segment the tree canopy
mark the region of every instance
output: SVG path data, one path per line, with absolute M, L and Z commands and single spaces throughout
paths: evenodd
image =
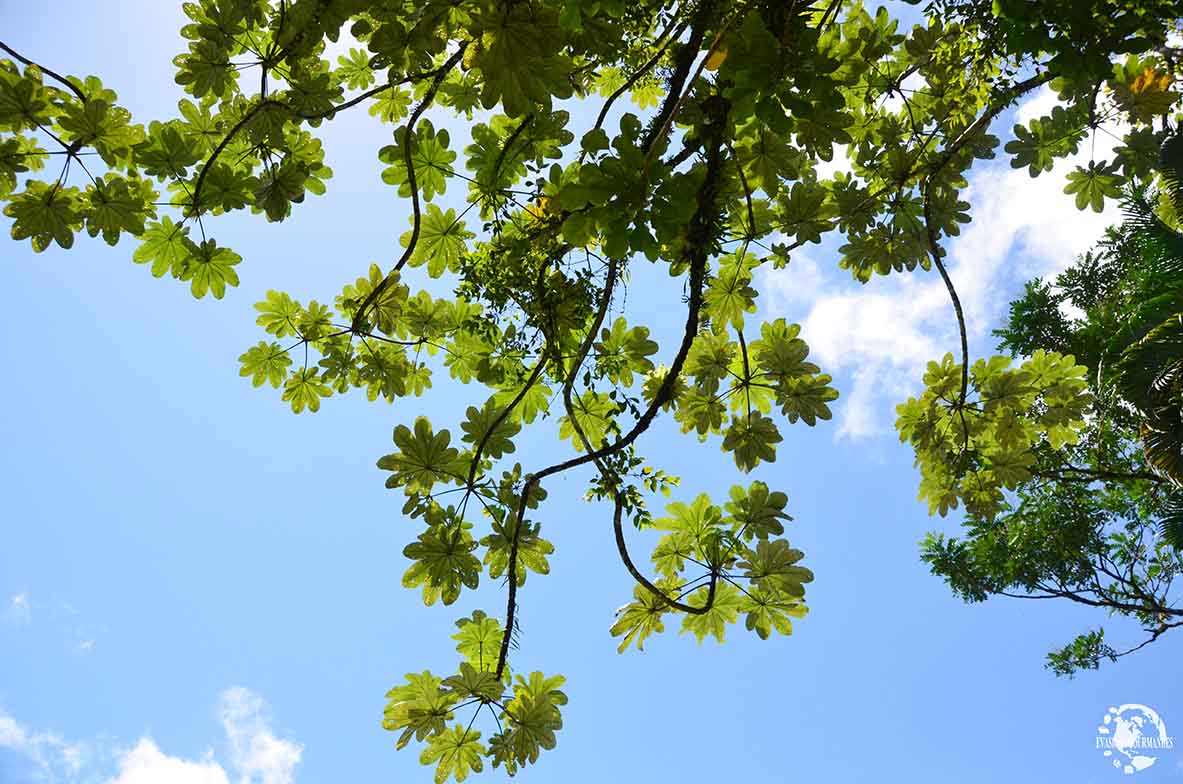
M 590 500 L 611 520 L 619 557 L 637 585 L 611 628 L 623 651 L 674 624 L 701 640 L 740 622 L 761 638 L 787 634 L 806 613 L 806 557 L 784 535 L 789 516 L 785 489 L 740 480 L 724 499 L 678 489 L 676 466 L 654 466 L 641 449 L 659 416 L 730 454 L 740 474 L 775 459 L 785 425 L 829 420 L 836 391 L 795 323 L 755 320 L 759 267 L 791 268 L 796 249 L 841 236 L 839 266 L 855 278 L 936 271 L 948 288 L 961 347 L 928 368 L 923 395 L 900 406 L 899 431 L 916 449 L 923 499 L 941 515 L 962 504 L 972 524 L 993 525 L 1039 473 L 1119 464 L 1079 453 L 1093 445 L 1101 396 L 1074 345 L 1015 344 L 1028 358 L 970 360 L 962 306 L 945 267 L 945 244 L 970 218 L 965 192 L 971 166 L 1000 152 L 993 122 L 1018 100 L 1046 86 L 1057 99 L 1050 113 L 1016 128 L 1001 153 L 1035 177 L 1082 148 L 1100 125 L 1117 122 L 1124 137 L 1111 158 L 1076 168 L 1063 187 L 1081 209 L 1100 210 L 1128 187 L 1156 187 L 1160 152 L 1179 110 L 1178 10 L 1173 0 L 933 0 L 920 23 L 906 28 L 889 11 L 847 2 L 621 2 L 617 0 L 202 0 L 185 4 L 187 50 L 175 57 L 178 115 L 138 124 L 99 77 L 58 74 L 42 42 L 0 42 L 0 194 L 16 240 L 70 249 L 79 231 L 114 245 L 128 234 L 134 261 L 202 296 L 224 297 L 244 259 L 214 238 L 218 215 L 247 210 L 279 222 L 332 179 L 317 130 L 343 112 L 363 109 L 392 127 L 390 144 L 374 151 L 392 198 L 409 201 L 412 217 L 391 260 L 351 265 L 341 291 L 304 303 L 276 290 L 256 305 L 262 338 L 240 356 L 241 372 L 255 387 L 272 387 L 297 415 L 353 390 L 390 403 L 427 394 L 442 379 L 479 389 L 452 429 L 405 414 L 378 465 L 417 530 L 402 585 L 446 606 L 484 580 L 504 581 L 506 604 L 457 620 L 457 667 L 410 674 L 388 693 L 384 724 L 404 746 L 416 740 L 438 783 L 502 765 L 511 775 L 555 745 L 565 698 L 562 676 L 513 670 L 518 611 L 554 548 L 543 536 L 547 480 L 583 468 Z M 652 313 L 621 300 L 629 270 L 655 264 L 685 301 L 674 340 L 662 347 Z M 1013 583 L 1014 574 L 969 576 L 938 538 L 925 555 L 967 597 Z M 518 456 L 515 441 L 526 428 L 548 429 L 562 442 L 549 463 Z M 1030 529 L 1031 540 L 1073 535 L 1049 501 Z M 662 532 L 648 564 L 634 560 L 627 541 L 636 528 Z M 458 151 L 439 119 L 450 112 L 471 122 L 471 144 Z M 1161 510 L 1139 495 L 1105 514 L 1140 520 Z M 328 58 L 325 47 L 343 42 L 347 53 Z
M 952 466 L 962 480 L 975 483 L 975 493 L 964 498 L 967 513 L 960 540 L 932 532 L 923 543 L 923 559 L 966 601 L 980 601 L 992 595 L 1063 599 L 1136 620 L 1148 635 L 1141 643 L 1121 652 L 1106 642 L 1104 628 L 1087 632 L 1049 655 L 1048 667 L 1062 675 L 1131 653 L 1183 624 L 1177 580 L 1183 570 L 1183 497 L 1178 470 L 1180 454 L 1178 368 L 1183 355 L 1173 338 L 1179 322 L 1183 281 L 1183 234 L 1172 228 L 1177 186 L 1159 189 L 1153 206 L 1144 191 L 1130 190 L 1124 203 L 1129 219 L 1109 231 L 1102 243 L 1053 280 L 1028 282 L 1023 297 L 1012 303 L 1008 325 L 996 333 L 1011 355 L 1032 357 L 1018 371 L 990 369 L 1010 364 L 1005 356 L 974 364 L 972 386 L 978 398 L 966 411 L 970 443 Z M 1065 374 L 1071 391 L 1087 390 L 1088 409 L 1084 424 L 1057 441 L 1051 436 L 1032 445 L 1000 481 L 1012 494 L 978 492 L 976 473 L 1000 470 L 972 454 L 978 434 L 997 421 L 998 440 L 1032 426 L 1027 418 L 1036 412 L 1036 424 L 1060 402 L 1035 397 L 1049 350 L 1073 357 L 1078 364 Z M 1165 182 L 1178 182 L 1170 170 L 1164 170 Z M 900 408 L 905 415 L 915 400 Z

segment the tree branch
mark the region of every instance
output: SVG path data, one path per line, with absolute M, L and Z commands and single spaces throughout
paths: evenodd
M 411 237 L 402 255 L 394 267 L 391 274 L 386 275 L 370 292 L 358 308 L 351 322 L 351 328 L 358 332 L 368 309 L 391 281 L 393 273 L 398 272 L 409 260 L 413 254 L 417 244 L 421 227 L 421 208 L 412 158 L 415 128 L 419 118 L 433 100 L 442 82 L 463 56 L 468 44 L 467 40 L 459 45 L 456 52 L 438 70 L 432 83 L 419 104 L 408 119 L 405 140 L 404 159 L 407 170 L 407 182 L 410 187 L 412 200 L 412 226 Z
M 959 331 L 961 354 L 961 373 L 958 405 L 961 410 L 962 424 L 965 425 L 963 407 L 967 399 L 969 363 L 967 331 L 962 304 L 952 281 L 942 261 L 943 250 L 940 246 L 937 231 L 932 221 L 931 210 L 931 188 L 926 186 L 923 205 L 926 233 L 931 257 L 946 287 L 954 308 Z
M 648 429 L 660 408 L 672 398 L 675 382 L 680 375 L 691 346 L 698 332 L 707 266 L 718 220 L 717 198 L 720 187 L 723 160 L 721 154 L 725 121 L 731 107 L 725 99 L 719 97 L 722 108 L 715 122 L 710 125 L 713 131 L 710 145 L 707 150 L 707 174 L 696 196 L 698 207 L 689 225 L 683 258 L 689 262 L 689 298 L 683 339 L 667 373 L 653 400 L 628 433 L 616 441 L 597 450 L 552 465 L 528 476 L 520 493 L 507 570 L 508 586 L 506 621 L 496 671 L 498 678 L 504 673 L 516 611 L 518 535 L 531 490 L 544 478 L 600 459 L 626 448 Z
M 643 76 L 651 71 L 656 64 L 668 49 L 671 43 L 679 38 L 690 22 L 683 20 L 674 32 L 667 37 L 668 29 L 660 36 L 658 40 L 666 39 L 648 61 L 626 79 L 626 81 L 609 96 L 601 108 L 592 130 L 601 128 L 606 116 L 614 102 L 629 89 Z
M 1073 466 L 1066 466 L 1052 471 L 1036 472 L 1031 475 L 1039 478 L 1063 481 L 1073 481 L 1086 482 L 1112 480 L 1120 481 L 1125 480 L 1143 480 L 1161 483 L 1166 481 L 1163 477 L 1147 472 L 1125 472 L 1106 469 L 1095 469 Z M 1065 476 L 1061 472 L 1071 472 L 1076 475 Z
M 72 92 L 82 101 L 85 103 L 88 99 L 85 93 L 75 84 L 56 72 L 37 63 L 23 56 L 19 53 L 11 48 L 2 41 L 0 41 L 0 49 L 7 53 L 25 65 L 34 67 L 62 84 Z
M 622 521 L 623 499 L 617 494 L 614 506 L 613 528 L 618 552 L 624 565 L 635 580 L 653 594 L 664 601 L 669 607 L 685 613 L 701 615 L 709 611 L 713 606 L 719 573 L 712 569 L 709 574 L 708 595 L 705 603 L 700 607 L 691 606 L 667 595 L 657 586 L 645 577 L 637 568 L 630 557 L 624 537 Z
M 1139 644 L 1125 651 L 1118 653 L 1114 653 L 1110 658 L 1115 661 L 1116 659 L 1133 653 L 1156 641 L 1160 636 L 1170 629 L 1183 625 L 1183 621 L 1170 624 L 1163 624 L 1158 627 L 1152 632 L 1151 636 Z

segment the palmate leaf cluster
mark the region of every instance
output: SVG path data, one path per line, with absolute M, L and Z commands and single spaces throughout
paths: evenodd
M 618 650 L 623 653 L 631 644 L 642 650 L 648 636 L 664 631 L 664 615 L 682 615 L 681 632 L 692 632 L 700 642 L 709 635 L 723 642 L 726 626 L 743 617 L 746 628 L 766 640 L 773 631 L 786 635 L 792 634 L 791 618 L 804 618 L 808 610 L 804 603 L 805 583 L 813 581 L 812 571 L 797 564 L 805 555 L 779 536 L 790 516 L 783 511 L 788 499 L 784 493 L 770 491 L 763 482 L 755 482 L 748 488 L 732 486 L 729 502 L 722 509 L 712 504 L 708 495 L 700 494 L 691 504 L 676 502 L 667 506 L 668 516 L 654 519 L 646 526 L 664 532 L 652 554 L 653 567 L 660 577 L 655 584 L 660 593 L 641 583 L 634 590 L 634 601 L 618 609 L 611 633 L 622 638 Z M 686 580 L 687 570 L 706 570 L 695 580 Z M 686 605 L 662 598 L 686 596 Z
M 1168 36 L 1178 15 L 1169 0 L 1013 3 L 960 0 L 933 3 L 924 21 L 908 29 L 886 11 L 854 2 L 501 0 L 198 0 L 186 4 L 185 50 L 172 61 L 182 98 L 175 116 L 137 123 L 98 78 L 63 76 L 7 45 L 0 63 L 0 196 L 15 239 L 69 248 L 80 230 L 113 244 L 129 236 L 134 261 L 187 284 L 195 297 L 221 297 L 239 281 L 241 256 L 214 239 L 218 215 L 247 210 L 278 223 L 325 191 L 332 176 L 319 135 L 326 123 L 355 108 L 392 127 L 373 157 L 393 203 L 409 208 L 410 225 L 391 228 L 391 257 L 343 270 L 343 288 L 309 301 L 273 290 L 256 307 L 262 338 L 241 355 L 241 374 L 302 414 L 355 389 L 396 406 L 391 452 L 377 461 L 412 528 L 403 583 L 431 603 L 454 604 L 484 580 L 505 583 L 505 615 L 473 615 L 462 624 L 464 662 L 453 676 L 413 675 L 391 692 L 386 722 L 404 744 L 416 740 L 440 781 L 503 765 L 511 775 L 554 745 L 563 697 L 558 676 L 512 675 L 519 604 L 550 567 L 545 484 L 570 471 L 588 477 L 588 497 L 613 518 L 617 550 L 636 586 L 611 630 L 637 647 L 675 615 L 700 640 L 739 622 L 763 638 L 805 614 L 803 555 L 783 537 L 787 496 L 758 481 L 736 487 L 722 504 L 694 491 L 655 519 L 649 497 L 678 487 L 675 466 L 653 466 L 644 455 L 645 434 L 660 417 L 721 448 L 743 474 L 774 462 L 787 425 L 829 420 L 837 393 L 796 323 L 759 317 L 760 292 L 769 274 L 793 277 L 796 250 L 831 238 L 841 244 L 838 265 L 857 280 L 921 270 L 943 275 L 944 242 L 971 218 L 964 192 L 971 166 L 999 152 L 991 123 L 1018 100 L 1046 86 L 1057 99 L 1049 114 L 1015 128 L 1003 152 L 1035 177 L 1080 148 L 1098 122 L 1121 118 L 1130 129 L 1112 155 L 1071 174 L 1065 187 L 1083 209 L 1102 206 L 1126 184 L 1146 177 L 1178 106 L 1178 73 Z M 906 406 L 905 433 L 921 450 L 927 498 L 940 510 L 956 503 L 985 512 L 1032 472 L 1031 452 L 1074 447 L 1088 402 L 1077 363 L 1050 349 L 1015 367 L 994 359 L 972 365 L 965 354 L 933 364 L 926 395 Z M 408 414 L 406 401 L 453 383 L 480 388 L 448 423 Z M 650 264 L 662 271 L 673 312 L 626 296 L 631 270 Z M 628 553 L 629 528 L 659 533 L 651 579 Z M 528 427 L 556 436 L 554 463 L 517 447 Z M 342 41 L 344 53 L 326 56 L 327 44 Z
M 964 600 L 981 601 L 993 595 L 1063 599 L 1136 621 L 1146 638 L 1124 651 L 1110 643 L 1103 628 L 1089 630 L 1048 656 L 1048 668 L 1067 676 L 1130 653 L 1183 623 L 1183 600 L 1176 582 L 1183 569 L 1183 499 L 1178 471 L 1183 445 L 1177 377 L 1183 354 L 1173 336 L 1183 302 L 1183 247 L 1173 214 L 1176 178 L 1160 164 L 1158 183 L 1151 192 L 1135 190 L 1126 195 L 1127 219 L 1052 282 L 1029 282 L 1024 297 L 1012 303 L 1008 325 L 997 333 L 1011 353 L 1032 355 L 1023 367 L 1049 356 L 1042 346 L 1070 353 L 1082 364 L 1059 363 L 1076 392 L 1072 408 L 1087 400 L 1087 408 L 1059 435 L 1039 428 L 1050 412 L 1067 410 L 1062 401 L 1033 401 L 1034 427 L 978 426 L 977 410 L 987 410 L 1001 387 L 981 384 L 975 371 L 970 402 L 980 393 L 984 403 L 968 403 L 970 431 L 1019 434 L 1020 466 L 1001 483 L 988 446 L 975 450 L 982 436 L 971 436 L 963 460 L 935 455 L 923 404 L 914 399 L 900 409 L 902 432 L 910 434 L 925 475 L 920 491 L 939 512 L 964 499 L 967 514 L 959 538 L 931 532 L 923 543 L 923 558 Z M 926 401 L 943 395 L 955 402 L 955 382 L 930 372 Z M 950 415 L 956 403 L 937 405 L 946 432 L 960 433 Z M 1011 360 L 996 358 L 1001 368 Z
M 913 446 L 921 473 L 920 498 L 928 503 L 929 512 L 943 516 L 963 503 L 969 515 L 990 518 L 998 514 L 1005 505 L 1004 493 L 1031 478 L 1037 451 L 1045 446 L 1054 452 L 1077 442 L 1092 399 L 1085 378 L 1088 368 L 1076 364 L 1073 357 L 1039 350 L 1015 369 L 1008 357 L 999 356 L 977 361 L 969 371 L 969 386 L 964 394 L 960 389 L 963 367 L 948 353 L 940 363 L 930 362 L 924 377 L 925 391 L 920 398 L 911 398 L 897 408 L 899 437 Z
M 434 765 L 437 784 L 452 778 L 463 782 L 470 773 L 483 771 L 486 760 L 513 776 L 521 766 L 536 762 L 542 750 L 554 749 L 557 732 L 563 727 L 561 709 L 567 702 L 563 676 L 546 676 L 536 671 L 527 676 L 498 675 L 496 669 L 502 629 L 497 621 L 478 611 L 456 623 L 459 630 L 453 637 L 462 658 L 455 674 L 442 678 L 427 671 L 405 675 L 405 682 L 389 690 L 382 727 L 400 733 L 396 746 L 401 749 L 413 739 L 427 742 L 419 758 L 424 765 Z M 457 710 L 473 707 L 477 715 L 486 710 L 495 717 L 499 730 L 483 743 L 481 731 L 455 721 Z

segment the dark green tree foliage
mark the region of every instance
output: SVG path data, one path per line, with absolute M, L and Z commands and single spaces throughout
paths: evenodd
M 1017 356 L 1038 355 L 1047 349 L 1075 357 L 1091 402 L 1088 419 L 1073 435 L 1075 442 L 1057 449 L 1050 440 L 1034 442 L 1009 493 L 983 508 L 966 499 L 967 516 L 961 539 L 930 533 L 923 545 L 923 559 L 966 601 L 981 601 L 992 595 L 1065 599 L 1136 620 L 1148 635 L 1140 644 L 1121 652 L 1107 643 L 1104 629 L 1086 632 L 1047 658 L 1050 670 L 1069 675 L 1134 651 L 1183 623 L 1183 600 L 1177 582 L 1183 572 L 1183 492 L 1179 480 L 1180 428 L 1179 368 L 1183 361 L 1183 344 L 1174 338 L 1183 307 L 1183 236 L 1172 229 L 1175 189 L 1168 175 L 1151 198 L 1145 191 L 1131 191 L 1125 202 L 1127 221 L 1109 230 L 1103 242 L 1051 282 L 1028 282 L 1024 296 L 1011 304 L 1009 324 L 997 332 L 1003 349 Z M 987 392 L 980 407 L 1006 405 Z
M 763 638 L 806 613 L 804 556 L 783 537 L 788 496 L 758 481 L 735 484 L 726 500 L 698 494 L 654 514 L 651 499 L 678 481 L 644 457 L 644 436 L 659 415 L 730 453 L 740 473 L 774 460 L 786 424 L 827 420 L 836 394 L 794 323 L 755 323 L 758 268 L 789 266 L 795 248 L 841 233 L 840 265 L 857 279 L 936 268 L 949 287 L 958 321 L 962 310 L 943 265 L 944 241 L 970 219 L 962 195 L 972 163 L 997 153 L 991 123 L 1018 99 L 1048 84 L 1061 99 L 1052 113 L 1018 129 L 1005 153 L 1035 176 L 1078 147 L 1093 125 L 1121 117 L 1133 126 L 1116 155 L 1072 173 L 1066 188 L 1082 207 L 1098 208 L 1127 182 L 1146 178 L 1164 132 L 1155 121 L 1177 110 L 1176 53 L 1166 45 L 1177 11 L 1168 0 L 1004 3 L 939 1 L 925 23 L 905 29 L 886 11 L 846 2 L 546 0 L 201 0 L 186 4 L 185 49 L 174 61 L 181 98 L 176 116 L 137 124 L 97 77 L 67 77 L 30 59 L 50 54 L 42 42 L 0 43 L 10 59 L 0 59 L 0 196 L 15 239 L 69 248 L 82 230 L 109 243 L 132 237 L 134 261 L 217 299 L 238 282 L 240 256 L 212 238 L 219 214 L 243 209 L 280 222 L 331 179 L 317 129 L 355 107 L 392 126 L 390 143 L 373 152 L 392 197 L 410 204 L 411 222 L 392 258 L 342 272 L 355 278 L 321 303 L 273 292 L 257 306 L 263 338 L 241 356 L 243 377 L 276 388 L 297 414 L 354 389 L 397 405 L 449 379 L 481 389 L 450 429 L 406 414 L 380 464 L 413 527 L 404 584 L 447 606 L 483 579 L 504 580 L 507 604 L 499 617 L 479 611 L 458 622 L 460 665 L 450 675 L 414 674 L 390 691 L 384 726 L 422 745 L 438 782 L 501 765 L 511 775 L 554 745 L 565 702 L 561 677 L 512 671 L 518 604 L 547 566 L 545 486 L 552 477 L 581 469 L 612 521 L 619 555 L 636 584 L 611 630 L 626 648 L 673 624 L 703 640 L 738 622 Z M 975 384 L 1016 399 L 976 418 L 967 397 L 969 365 L 964 338 L 960 366 L 950 358 L 930 372 L 936 393 L 906 415 L 905 433 L 917 445 L 930 502 L 987 508 L 1029 475 L 1035 451 L 1077 445 L 1091 399 L 1076 362 L 1057 353 L 1040 354 L 1019 372 L 993 361 L 974 371 Z M 616 316 L 631 266 L 658 265 L 685 302 L 673 342 L 660 346 L 636 309 Z M 546 465 L 517 454 L 514 440 L 526 427 L 549 428 L 572 450 Z M 650 566 L 634 562 L 627 546 L 634 527 L 661 532 Z M 447 111 L 471 121 L 471 143 L 460 150 L 438 120 Z M 355 43 L 346 55 L 326 59 L 324 46 L 348 33 Z M 843 148 L 850 170 L 823 176 L 818 169 Z M 978 491 L 963 484 L 967 470 L 984 484 Z M 574 121 L 569 99 L 591 110 Z

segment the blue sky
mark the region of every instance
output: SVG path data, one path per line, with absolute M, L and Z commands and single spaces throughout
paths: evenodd
M 239 215 L 213 221 L 213 235 L 243 255 L 242 284 L 222 301 L 195 301 L 184 284 L 158 279 L 130 261 L 131 243 L 112 248 L 83 238 L 72 252 L 33 254 L 26 243 L 0 245 L 5 307 L 0 309 L 2 545 L 0 549 L 0 783 L 429 782 L 430 772 L 379 727 L 385 691 L 407 672 L 453 668 L 452 623 L 476 607 L 503 608 L 496 583 L 448 608 L 428 608 L 398 583 L 414 531 L 373 461 L 389 450 L 391 429 L 422 414 L 452 426 L 474 392 L 441 384 L 427 397 L 385 406 L 354 396 L 327 401 L 319 414 L 293 416 L 277 395 L 254 389 L 237 374 L 237 355 L 260 338 L 251 305 L 271 287 L 322 301 L 374 262 L 390 265 L 409 210 L 380 179 L 376 152 L 392 130 L 355 111 L 323 131 L 334 176 L 327 197 L 310 199 L 283 225 Z M 910 452 L 891 433 L 892 407 L 918 384 L 920 366 L 954 346 L 948 308 L 932 275 L 851 285 L 828 244 L 808 249 L 786 271 L 762 278 L 762 314 L 795 319 L 844 394 L 834 423 L 788 429 L 776 462 L 753 475 L 790 494 L 791 540 L 818 576 L 793 636 L 762 642 L 737 627 L 722 646 L 667 632 L 640 652 L 619 656 L 607 628 L 632 587 L 615 554 L 606 509 L 582 502 L 585 475 L 552 481 L 543 523 L 557 548 L 549 577 L 532 577 L 522 591 L 522 643 L 515 666 L 565 674 L 570 698 L 559 746 L 518 778 L 535 782 L 668 781 L 1106 782 L 1121 779 L 1094 747 L 1095 728 L 1110 704 L 1143 703 L 1155 707 L 1175 734 L 1183 733 L 1178 641 L 1168 638 L 1119 663 L 1068 682 L 1042 669 L 1045 651 L 1105 619 L 1058 603 L 1009 601 L 964 606 L 917 561 L 917 542 L 929 528 L 954 529 L 955 521 L 930 520 L 918 502 Z M 0 30 L 6 43 L 67 73 L 98 73 L 142 122 L 170 114 L 179 96 L 169 61 L 180 49 L 180 11 L 169 2 L 0 4 Z M 1022 280 L 1064 267 L 1112 217 L 1077 213 L 1054 179 L 1032 181 L 1002 165 L 981 170 L 972 181 L 976 226 L 952 246 L 953 274 L 967 302 L 978 349 Z M 654 461 L 682 477 L 682 501 L 744 481 L 713 445 L 695 449 L 666 422 L 652 429 L 645 449 Z M 679 324 L 676 299 L 642 269 L 631 280 L 626 304 Z M 1175 751 L 1137 778 L 1147 782 L 1183 779 L 1183 753 Z M 532 465 L 554 452 L 553 436 L 524 439 L 518 453 Z M 1114 623 L 1110 634 L 1133 643 L 1136 630 Z M 455 150 L 464 144 L 464 125 L 449 121 Z

